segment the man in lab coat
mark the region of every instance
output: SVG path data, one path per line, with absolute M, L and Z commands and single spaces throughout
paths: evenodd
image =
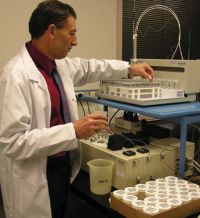
M 153 73 L 151 67 L 146 64 L 138 64 L 129 66 L 127 62 L 112 60 L 97 60 L 93 59 L 89 60 L 77 58 L 71 59 L 66 57 L 71 48 L 77 45 L 76 28 L 76 14 L 72 7 L 67 4 L 54 0 L 47 0 L 39 4 L 32 14 L 29 23 L 29 31 L 31 35 L 31 41 L 26 43 L 18 54 L 10 60 L 1 72 L 0 77 L 0 181 L 4 206 L 7 218 L 66 218 L 68 213 L 68 195 L 70 183 L 72 182 L 80 169 L 81 153 L 78 139 L 86 138 L 103 129 L 108 129 L 107 120 L 105 116 L 98 114 L 90 114 L 79 119 L 78 116 L 76 96 L 75 97 L 74 86 L 78 86 L 101 79 L 115 79 L 130 76 L 141 76 L 147 79 L 152 79 Z M 62 80 L 60 84 L 54 76 L 55 71 L 57 76 Z

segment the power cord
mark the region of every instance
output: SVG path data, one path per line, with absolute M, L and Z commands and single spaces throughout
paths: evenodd
M 82 108 L 84 116 L 86 115 L 84 107 L 80 99 L 80 97 L 83 95 L 80 93 L 77 95 L 76 93 L 75 95 Z

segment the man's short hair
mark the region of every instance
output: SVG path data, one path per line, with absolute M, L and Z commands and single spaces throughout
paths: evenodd
M 63 3 L 57 0 L 46 0 L 40 3 L 39 3 L 37 7 L 33 12 L 30 18 L 29 25 L 29 30 L 32 39 L 41 37 L 48 28 L 49 24 L 54 24 L 57 28 L 61 28 L 65 25 L 66 20 L 69 16 L 73 16 L 76 20 L 77 16 L 73 8 L 69 5 L 65 3 Z

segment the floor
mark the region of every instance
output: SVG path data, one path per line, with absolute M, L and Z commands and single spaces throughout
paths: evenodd
M 2 201 L 1 192 L 0 193 L 0 218 L 5 218 L 4 210 L 3 209 L 3 205 Z
M 71 213 L 69 218 L 81 218 L 79 217 L 86 218 L 106 218 L 108 217 L 104 215 L 100 212 L 96 210 L 95 210 L 90 206 L 75 196 L 76 195 L 71 194 L 71 198 L 72 202 L 75 202 L 75 204 L 72 204 L 71 207 Z M 5 216 L 3 206 L 1 195 L 0 193 L 0 218 L 5 218 Z

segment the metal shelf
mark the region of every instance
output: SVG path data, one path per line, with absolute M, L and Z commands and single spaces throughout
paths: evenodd
M 188 124 L 200 121 L 200 102 L 196 102 L 180 103 L 163 105 L 147 106 L 140 106 L 109 100 L 93 97 L 81 95 L 82 96 L 79 96 L 80 99 L 86 101 L 104 105 L 110 107 L 128 111 L 137 113 L 157 118 L 162 119 L 166 119 L 180 124 L 180 160 L 179 175 L 180 177 L 184 177 L 185 167 L 185 156 L 186 146 L 187 126 Z

